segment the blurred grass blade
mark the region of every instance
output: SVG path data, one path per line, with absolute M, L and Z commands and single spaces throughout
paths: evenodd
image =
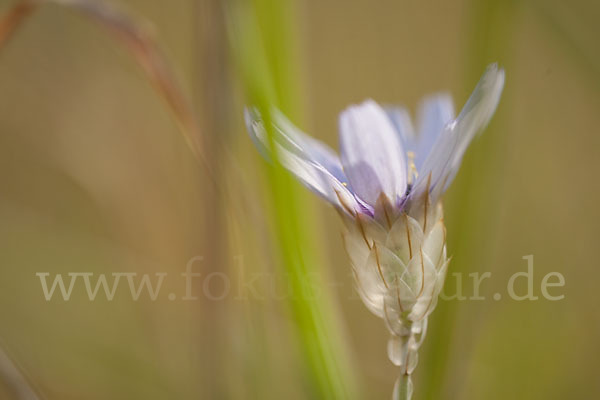
M 502 104 L 507 101 L 505 92 L 498 111 L 484 134 L 472 146 L 472 151 L 467 154 L 451 191 L 447 216 L 449 231 L 449 249 L 453 259 L 448 273 L 458 273 L 465 277 L 472 272 L 479 271 L 480 265 L 486 265 L 485 258 L 489 255 L 490 243 L 494 242 L 494 226 L 498 216 L 489 214 L 489 210 L 499 209 L 499 201 L 505 181 L 500 162 L 507 135 L 494 128 L 502 124 Z M 461 313 L 468 305 L 455 299 L 439 302 L 438 307 L 432 315 L 430 335 L 426 342 L 420 387 L 423 399 L 434 400 L 445 398 L 455 398 L 465 381 L 465 371 L 456 369 L 456 362 L 464 365 L 470 356 L 470 348 L 462 349 L 460 360 L 456 358 L 455 345 L 460 334 L 466 334 L 460 323 Z M 470 25 L 468 29 L 469 44 L 466 55 L 465 78 L 468 92 L 490 62 L 496 62 L 505 67 L 510 75 L 510 67 L 507 63 L 510 57 L 509 40 L 516 7 L 513 1 L 492 0 L 487 2 L 470 1 Z M 470 314 L 469 319 L 478 321 L 479 325 L 485 323 L 484 318 Z M 485 237 L 486 246 L 475 244 Z M 475 329 L 471 328 L 469 335 L 474 335 Z
M 177 123 L 189 146 L 198 160 L 200 160 L 209 172 L 209 176 L 213 176 L 210 166 L 207 162 L 202 143 L 202 136 L 189 101 L 177 83 L 167 60 L 154 39 L 152 24 L 139 16 L 135 17 L 115 6 L 99 0 L 25 0 L 15 4 L 0 21 L 0 49 L 35 9 L 44 4 L 54 4 L 67 7 L 81 13 L 108 30 L 112 34 L 125 46 L 145 73 L 148 79 L 174 115 Z
M 9 10 L 0 20 L 0 48 L 8 40 L 23 21 L 27 17 L 34 11 L 36 5 L 29 1 L 22 1 Z
M 310 229 L 302 219 L 303 213 L 298 186 L 277 160 L 277 153 L 273 151 L 274 164 L 267 167 L 267 175 L 273 207 L 272 215 L 282 262 L 294 295 L 289 304 L 295 324 L 295 331 L 304 360 L 309 388 L 308 398 L 333 399 L 350 399 L 356 397 L 356 381 L 352 375 L 346 352 L 343 348 L 343 335 L 336 324 L 337 314 L 330 295 L 324 290 L 317 297 L 314 288 L 327 288 L 321 281 L 320 263 L 312 250 L 313 246 L 308 239 Z M 247 95 L 251 104 L 259 109 L 264 120 L 271 145 L 275 133 L 271 124 L 271 109 L 275 106 L 293 115 L 298 95 L 292 82 L 294 78 L 291 69 L 289 55 L 293 53 L 294 41 L 290 28 L 292 24 L 287 16 L 291 6 L 290 1 L 256 1 L 253 8 L 246 4 L 238 3 L 239 7 L 232 7 L 230 25 L 232 43 Z
M 37 395 L 32 387 L 20 370 L 5 352 L 1 346 L 0 349 L 0 380 L 4 386 L 5 386 L 10 390 L 17 400 L 39 400 L 39 396 Z
M 536 0 L 526 2 L 533 10 L 535 14 L 544 24 L 547 28 L 559 41 L 570 54 L 573 60 L 576 60 L 587 75 L 600 88 L 600 58 L 596 49 L 583 43 L 573 32 L 575 24 L 578 26 L 586 26 L 586 21 L 578 15 L 573 15 L 569 16 L 555 4 Z M 584 34 L 579 36 L 585 36 L 594 37 L 591 29 Z M 593 15 L 593 11 L 588 14 Z

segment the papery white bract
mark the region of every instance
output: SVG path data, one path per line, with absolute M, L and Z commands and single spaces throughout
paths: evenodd
M 401 368 L 402 375 L 410 375 L 417 365 L 418 349 L 425 335 L 428 316 L 434 309 L 443 285 L 449 261 L 446 252 L 446 235 L 440 198 L 455 177 L 469 143 L 487 125 L 498 104 L 504 83 L 504 71 L 493 64 L 488 67 L 460 114 L 456 118 L 451 98 L 444 93 L 428 97 L 421 104 L 415 129 L 406 110 L 402 108 L 383 108 L 371 100 L 350 107 L 341 113 L 339 120 L 341 158 L 326 145 L 303 133 L 277 111 L 272 112 L 272 121 L 276 133 L 273 138 L 279 161 L 304 184 L 336 207 L 344 222 L 344 244 L 350 259 L 358 293 L 369 310 L 384 320 L 391 336 L 388 346 L 389 359 Z M 267 134 L 259 112 L 249 108 L 246 112 L 246 122 L 251 136 L 262 154 L 269 157 Z

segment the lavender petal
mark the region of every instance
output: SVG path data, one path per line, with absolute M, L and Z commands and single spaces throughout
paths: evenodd
M 274 140 L 279 162 L 307 187 L 343 211 L 350 214 L 362 209 L 357 202 L 353 193 L 349 190 L 347 180 L 344 174 L 339 160 L 333 151 L 324 144 L 303 133 L 290 122 L 280 112 L 273 112 L 273 122 L 276 133 Z M 261 115 L 254 109 L 245 109 L 245 116 L 246 124 L 250 135 L 256 146 L 265 158 L 270 159 L 270 154 L 267 135 Z
M 359 105 L 350 107 L 341 113 L 339 120 L 341 160 L 344 170 L 355 193 L 369 205 L 374 206 L 380 194 L 384 193 L 394 202 L 398 201 L 405 192 L 407 187 L 407 178 L 406 157 L 400 140 L 392 123 L 381 107 L 370 99 Z
M 439 136 L 444 130 L 446 124 L 455 118 L 454 106 L 451 97 L 447 94 L 437 94 L 425 98 L 420 105 L 418 113 L 418 130 L 417 143 L 415 153 L 415 163 L 417 170 L 422 166 Z
M 504 69 L 498 69 L 497 64 L 491 64 L 486 70 L 460 114 L 455 120 L 447 124 L 433 145 L 429 154 L 419 170 L 419 175 L 412 192 L 411 197 L 417 196 L 427 189 L 430 174 L 431 178 L 429 190 L 440 185 L 436 191 L 438 196 L 448 187 L 455 175 L 460 165 L 462 157 L 473 137 L 484 129 L 496 109 L 504 84 Z

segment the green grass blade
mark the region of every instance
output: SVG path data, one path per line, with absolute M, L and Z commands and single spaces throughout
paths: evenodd
M 304 359 L 305 375 L 310 398 L 339 399 L 350 399 L 355 397 L 356 379 L 351 375 L 346 353 L 343 349 L 343 337 L 336 323 L 335 307 L 330 296 L 323 292 L 318 295 L 311 291 L 315 288 L 324 288 L 319 270 L 322 264 L 311 250 L 315 246 L 309 241 L 310 229 L 302 219 L 303 211 L 301 188 L 277 161 L 277 155 L 274 151 L 275 163 L 265 168 L 273 205 L 272 216 L 283 269 L 289 278 L 289 284 L 294 294 L 289 303 L 291 314 L 294 320 L 295 334 Z M 272 106 L 276 106 L 292 116 L 296 114 L 299 91 L 295 82 L 295 64 L 293 58 L 295 42 L 290 20 L 291 2 L 259 0 L 255 2 L 255 8 L 248 7 L 232 8 L 230 25 L 234 52 L 238 58 L 239 71 L 250 103 L 260 109 L 271 142 L 274 133 L 270 123 Z

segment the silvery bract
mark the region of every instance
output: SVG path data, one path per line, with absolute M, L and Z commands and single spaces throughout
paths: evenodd
M 391 335 L 387 350 L 391 361 L 400 367 L 405 378 L 397 381 L 409 386 L 404 392 L 412 391 L 409 377 L 417 363 L 417 351 L 425 335 L 428 316 L 434 308 L 443 285 L 449 260 L 446 251 L 446 235 L 440 198 L 455 176 L 467 147 L 476 134 L 485 127 L 496 109 L 504 85 L 504 71 L 492 64 L 487 69 L 460 114 L 455 118 L 452 100 L 448 95 L 440 94 L 426 98 L 420 106 L 416 128 L 412 124 L 406 109 L 400 108 L 383 108 L 371 100 L 349 107 L 339 116 L 340 158 L 326 145 L 306 135 L 289 122 L 281 113 L 274 111 L 271 118 L 276 132 L 273 140 L 280 162 L 304 184 L 336 207 L 345 223 L 344 243 L 351 262 L 357 290 L 368 309 L 384 320 Z M 259 113 L 251 108 L 246 113 L 246 122 L 252 138 L 261 152 L 268 158 L 268 138 Z

